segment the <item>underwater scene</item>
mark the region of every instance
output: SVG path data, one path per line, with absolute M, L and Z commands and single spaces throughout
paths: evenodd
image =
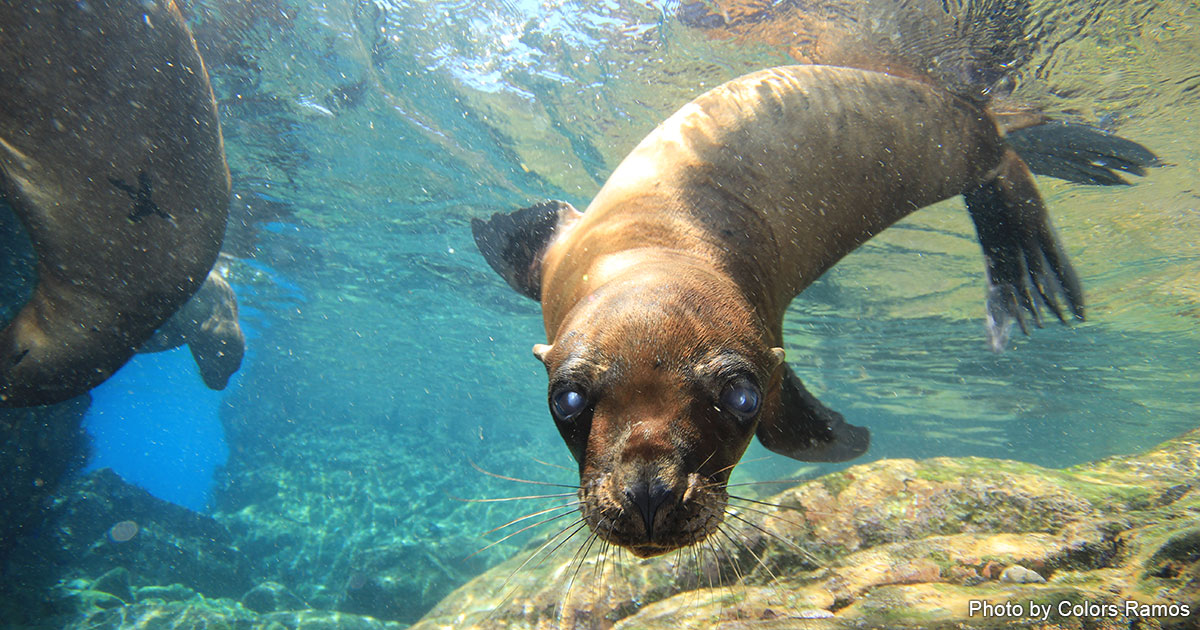
M 1190 0 L 88 0 L 0 1 L 0 628 L 365 629 L 949 628 L 1164 629 L 1200 628 L 1200 5 Z

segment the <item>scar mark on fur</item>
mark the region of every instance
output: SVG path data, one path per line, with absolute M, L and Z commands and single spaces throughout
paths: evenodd
M 149 174 L 144 171 L 139 171 L 138 178 L 138 188 L 134 187 L 123 180 L 110 177 L 109 181 L 116 187 L 126 193 L 134 202 L 133 211 L 128 215 L 128 219 L 135 223 L 140 222 L 143 217 L 150 215 L 156 215 L 166 219 L 171 219 L 170 214 L 160 209 L 152 198 L 152 183 Z

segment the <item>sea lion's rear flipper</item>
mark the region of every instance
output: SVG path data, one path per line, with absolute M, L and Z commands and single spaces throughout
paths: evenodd
M 1048 122 L 1007 132 L 1006 139 L 1009 145 L 1016 150 L 1032 172 L 1087 185 L 1128 185 L 1127 181 L 1119 175 L 1117 170 L 1143 177 L 1146 168 L 1159 165 L 1160 161 L 1155 154 L 1140 144 L 1087 125 L 1056 122 Z
M 1030 171 L 1023 161 L 1011 150 L 1005 156 L 996 178 L 964 194 L 968 210 L 976 228 L 987 266 L 987 320 L 989 340 L 994 350 L 1002 351 L 1014 320 L 1027 335 L 1026 313 L 1031 316 L 1035 325 L 1041 327 L 1040 308 L 1045 305 L 1061 322 L 1066 322 L 1065 310 L 1069 310 L 1077 319 L 1084 319 L 1084 303 L 1080 282 L 1054 232 Z
M 472 219 L 471 225 L 474 238 L 478 248 L 488 263 L 515 291 L 539 302 L 541 295 L 541 263 L 545 250 L 553 239 L 582 216 L 571 204 L 560 201 L 548 201 L 507 214 L 496 213 L 488 220 Z
M 826 407 L 809 392 L 785 362 L 777 400 L 770 396 L 768 404 L 775 403 L 773 408 L 769 407 L 763 412 L 756 434 L 761 444 L 772 451 L 798 460 L 812 462 L 836 462 L 850 460 L 864 453 L 869 446 L 870 432 L 866 428 L 846 423 L 842 415 Z

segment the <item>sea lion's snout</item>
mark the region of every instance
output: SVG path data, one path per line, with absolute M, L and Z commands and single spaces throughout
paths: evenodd
M 596 535 L 609 542 L 626 548 L 639 557 L 651 557 L 702 541 L 715 532 L 722 520 L 727 498 L 723 483 L 698 474 L 661 476 L 657 475 L 640 476 L 632 481 L 624 480 L 623 470 L 619 469 L 603 475 L 584 485 L 580 492 L 585 520 Z
M 624 496 L 627 503 L 633 506 L 641 517 L 647 540 L 653 542 L 654 538 L 654 521 L 660 507 L 672 500 L 675 494 L 663 481 L 655 479 L 651 481 L 641 480 L 624 490 Z

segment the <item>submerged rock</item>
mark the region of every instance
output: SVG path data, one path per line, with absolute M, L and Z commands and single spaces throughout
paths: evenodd
M 7 563 L 8 556 L 19 546 L 21 537 L 39 529 L 46 517 L 45 506 L 64 482 L 86 465 L 89 441 L 82 424 L 84 415 L 90 405 L 90 396 L 81 396 L 57 405 L 29 408 L 0 408 L 0 470 L 5 471 L 0 477 L 0 563 Z M 4 206 L 0 201 L 0 233 L 3 229 Z M 3 286 L 5 279 L 0 280 L 0 296 L 6 295 Z
M 242 596 L 241 601 L 244 607 L 252 611 L 260 613 L 268 613 L 280 611 L 287 611 L 302 610 L 310 608 L 298 597 L 292 593 L 284 585 L 271 581 L 267 581 L 259 584 Z
M 1044 630 L 1087 628 L 1194 628 L 1200 619 L 1200 494 L 1193 485 L 1200 477 L 1200 433 L 1198 429 L 1140 456 L 1112 458 L 1060 471 L 1022 463 L 978 458 L 877 461 L 804 483 L 757 503 L 732 508 L 723 539 L 650 560 L 635 560 L 622 553 L 587 555 L 588 542 L 567 543 L 549 559 L 538 557 L 522 567 L 532 550 L 554 548 L 539 545 L 468 583 L 437 605 L 414 629 L 467 628 L 678 629 L 685 628 L 891 628 L 1037 628 Z
M 1042 583 L 1046 581 L 1040 574 L 1019 565 L 1012 565 L 1005 569 L 1001 574 L 999 578 L 1001 582 L 1021 584 Z
M 229 485 L 218 494 L 220 509 L 213 517 L 229 528 L 239 549 L 254 561 L 257 581 L 279 583 L 308 608 L 330 610 L 406 623 L 415 622 L 453 589 L 504 557 L 493 548 L 468 559 L 469 551 L 477 548 L 475 531 L 466 527 L 477 518 L 466 503 L 447 511 L 446 469 L 428 466 L 430 444 L 448 442 L 445 435 L 409 428 L 345 425 L 300 429 L 268 455 L 254 458 L 240 457 L 228 465 Z M 287 604 L 263 602 L 256 591 L 253 601 L 242 601 L 257 610 Z M 429 426 L 428 431 L 447 430 Z
M 235 601 L 224 599 L 207 599 L 199 596 L 186 602 L 149 602 L 96 611 L 63 627 L 67 630 L 165 630 L 222 628 L 246 630 L 403 630 L 404 625 L 370 618 L 329 611 L 302 610 L 259 614 L 248 610 Z
M 153 497 L 146 491 L 126 483 L 108 468 L 92 472 L 69 484 L 47 509 L 41 529 L 21 539 L 5 560 L 3 597 L 0 601 L 0 620 L 30 624 L 45 618 L 69 618 L 98 611 L 120 610 L 138 600 L 139 587 L 160 587 L 172 584 L 211 596 L 239 596 L 251 587 L 249 564 L 237 548 L 225 527 L 208 517 Z

